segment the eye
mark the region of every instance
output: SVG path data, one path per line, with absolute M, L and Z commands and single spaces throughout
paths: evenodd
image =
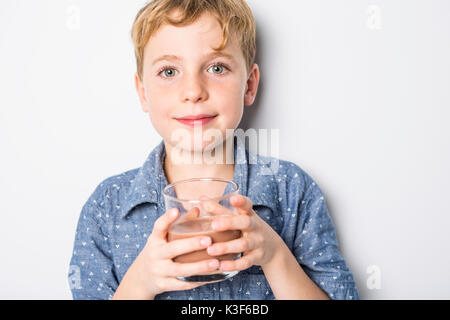
M 163 69 L 159 71 L 159 74 L 163 74 L 165 78 L 170 78 L 174 76 L 175 74 L 175 69 L 168 67 L 164 67 Z
M 213 65 L 209 70 L 213 69 L 213 73 L 217 74 L 221 74 L 224 73 L 224 69 L 229 69 L 226 66 L 220 63 Z

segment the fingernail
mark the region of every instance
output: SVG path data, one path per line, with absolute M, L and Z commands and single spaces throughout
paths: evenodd
M 209 266 L 212 268 L 217 268 L 219 267 L 219 263 L 218 260 L 214 260 L 210 262 L 209 261 Z
M 211 255 L 213 255 L 216 251 L 216 247 L 214 246 L 209 247 L 207 249 L 207 253 Z
M 201 244 L 201 245 L 205 246 L 209 246 L 211 243 L 211 238 L 209 237 L 203 237 L 200 242 Z

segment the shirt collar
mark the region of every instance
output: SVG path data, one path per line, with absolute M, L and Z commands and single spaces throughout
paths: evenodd
M 246 196 L 250 198 L 254 206 L 259 205 L 265 206 L 271 208 L 274 213 L 277 210 L 278 202 L 278 187 L 274 174 L 267 174 L 267 161 L 262 161 L 260 156 L 252 152 L 245 148 L 245 142 L 243 138 L 235 134 L 234 137 L 234 151 L 235 167 L 233 181 L 239 185 L 239 194 Z M 163 189 L 168 183 L 164 170 L 164 161 L 166 153 L 163 139 L 151 152 L 141 168 L 140 167 L 126 192 L 124 202 L 126 204 L 121 206 L 121 218 L 126 217 L 134 207 L 144 203 L 153 203 L 164 206 L 164 201 L 162 193 Z M 262 169 L 265 165 L 266 174 L 261 174 Z

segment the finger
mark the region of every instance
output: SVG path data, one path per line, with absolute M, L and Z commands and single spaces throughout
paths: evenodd
M 241 237 L 238 239 L 232 240 L 230 241 L 217 243 L 212 245 L 207 248 L 207 253 L 212 256 L 228 254 L 229 253 L 238 253 L 253 250 L 254 248 L 254 242 L 248 237 Z
M 184 222 L 192 220 L 198 218 L 200 211 L 201 210 L 197 207 L 195 207 L 193 208 L 183 215 L 181 216 L 179 222 Z
M 165 240 L 166 238 L 167 233 L 170 226 L 176 219 L 177 218 L 179 213 L 178 208 L 173 208 L 169 210 L 168 210 L 160 217 L 156 220 L 154 224 L 153 229 L 151 236 L 154 239 Z
M 226 216 L 228 217 L 223 216 L 215 218 L 211 225 L 214 231 L 237 230 L 246 230 L 251 229 L 252 225 L 252 218 L 247 215 L 236 215 L 234 216 Z
M 253 206 L 252 202 L 248 197 L 241 195 L 237 194 L 239 195 L 233 195 L 230 199 L 232 206 L 236 208 L 239 214 L 249 214 L 252 212 Z
M 194 237 L 175 240 L 171 241 L 167 243 L 162 251 L 161 256 L 162 259 L 171 259 L 177 256 L 191 252 L 204 249 L 208 247 L 212 242 L 211 237 L 205 236 L 197 236 L 199 237 Z
M 211 201 L 212 202 L 211 198 L 205 195 L 203 195 L 199 197 L 201 207 L 206 210 L 205 203 L 206 205 L 206 203 Z
M 210 273 L 215 271 L 219 268 L 220 264 L 219 259 L 208 259 L 197 262 L 185 263 L 178 263 L 174 262 L 170 264 L 170 267 L 168 267 L 168 275 L 174 277 L 178 276 L 185 277 L 194 275 L 205 274 Z
M 201 204 L 204 209 L 209 213 L 215 215 L 236 215 L 236 212 L 233 211 L 212 200 L 208 200 L 210 201 L 202 201 Z
M 256 258 L 256 254 L 255 251 L 251 251 L 240 258 L 235 260 L 224 260 L 220 261 L 220 265 L 219 269 L 222 271 L 233 271 L 237 270 L 239 271 L 244 270 L 249 268 L 253 265 Z

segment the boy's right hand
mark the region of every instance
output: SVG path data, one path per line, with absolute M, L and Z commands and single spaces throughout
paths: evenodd
M 207 273 L 217 270 L 219 266 L 219 259 L 210 259 L 192 263 L 176 263 L 172 259 L 180 255 L 191 252 L 204 249 L 211 245 L 212 238 L 203 236 L 182 239 L 169 242 L 167 240 L 167 234 L 170 226 L 176 219 L 179 213 L 178 209 L 174 208 L 167 211 L 155 221 L 152 233 L 149 237 L 146 244 L 126 273 L 114 295 L 113 299 L 124 299 L 128 298 L 137 299 L 152 299 L 158 294 L 168 291 L 188 290 L 206 284 L 206 282 L 186 282 L 175 278 L 178 276 L 189 276 L 198 274 Z M 199 210 L 195 208 L 192 210 Z

